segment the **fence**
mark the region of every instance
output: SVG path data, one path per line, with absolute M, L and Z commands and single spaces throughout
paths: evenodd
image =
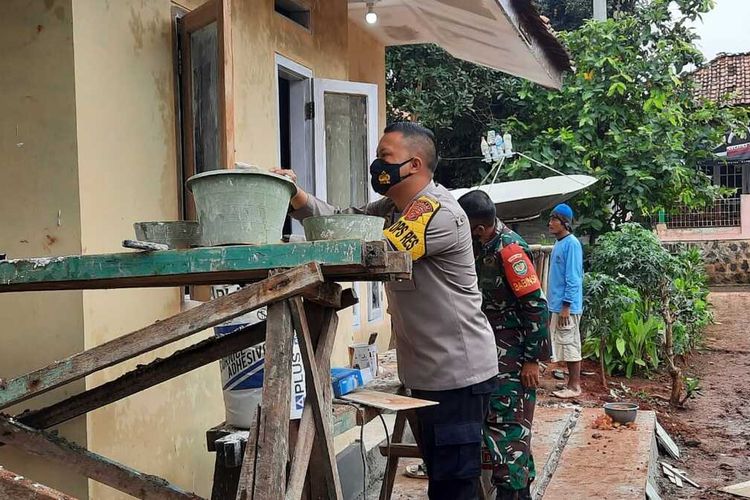
M 669 229 L 715 228 L 726 227 L 741 227 L 741 200 L 739 196 L 735 197 L 726 198 L 716 200 L 713 205 L 701 210 L 696 210 L 685 207 L 680 208 L 678 212 L 674 214 L 668 214 L 665 221 Z
M 541 245 L 530 245 L 530 249 L 532 254 L 534 266 L 541 282 L 542 288 L 545 294 L 547 293 L 547 285 L 549 273 L 549 268 L 550 256 L 553 246 Z

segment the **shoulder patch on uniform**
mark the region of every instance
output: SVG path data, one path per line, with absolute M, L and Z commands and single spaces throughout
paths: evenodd
M 396 250 L 409 252 L 415 261 L 424 256 L 426 249 L 426 232 L 429 224 L 441 206 L 440 202 L 429 196 L 423 195 L 412 202 L 406 209 L 400 219 L 384 231 L 384 235 Z
M 538 290 L 541 288 L 541 284 L 531 261 L 519 243 L 513 243 L 504 247 L 499 251 L 506 277 L 511 288 L 516 296 L 520 298 Z

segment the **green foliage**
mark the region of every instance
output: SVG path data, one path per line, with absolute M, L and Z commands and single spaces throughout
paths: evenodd
M 447 158 L 471 158 L 464 160 L 442 162 L 436 173 L 437 180 L 448 187 L 471 186 L 488 173 L 489 167 L 478 159 L 480 137 L 491 127 L 499 127 L 499 120 L 509 116 L 513 111 L 509 108 L 511 96 L 516 94 L 520 80 L 496 71 L 455 58 L 436 45 L 411 45 L 405 46 L 389 47 L 386 52 L 386 63 L 387 109 L 389 121 L 411 120 L 420 122 L 435 132 L 441 156 Z
M 659 313 L 659 308 L 653 308 L 663 285 L 668 282 L 676 269 L 677 261 L 661 244 L 656 235 L 638 224 L 627 223 L 620 226 L 617 231 L 602 235 L 598 240 L 590 255 L 590 270 L 606 274 L 638 290 L 645 303 L 645 315 Z
M 610 276 L 600 273 L 587 273 L 584 280 L 584 304 L 586 311 L 586 319 L 583 323 L 586 339 L 583 345 L 583 356 L 599 359 L 603 354 L 603 365 L 608 374 L 616 373 L 624 374 L 629 378 L 637 371 L 646 371 L 657 368 L 659 364 L 660 329 L 664 325 L 658 317 L 651 315 L 644 320 L 641 312 L 642 304 L 640 294 L 633 288 L 619 282 Z
M 574 199 L 579 233 L 597 236 L 628 220 L 647 224 L 661 208 L 671 213 L 682 204 L 697 208 L 723 194 L 698 167 L 702 161 L 713 158 L 711 151 L 722 142 L 724 134 L 730 130 L 741 131 L 748 118 L 748 110 L 693 99 L 693 83 L 683 69 L 702 63 L 702 56 L 693 43 L 696 37 L 689 24 L 714 6 L 711 0 L 677 0 L 679 11 L 674 17 L 667 0 L 609 2 L 619 13 L 605 22 L 589 21 L 578 27 L 589 14 L 590 0 L 539 0 L 540 8 L 558 29 L 577 29 L 559 34 L 575 62 L 575 70 L 566 75 L 562 90 L 551 90 L 454 58 L 435 45 L 395 46 L 387 49 L 387 95 L 389 120 L 416 119 L 435 131 L 442 158 L 470 158 L 440 163 L 436 179 L 450 188 L 474 185 L 487 173 L 488 166 L 480 161 L 479 139 L 489 128 L 512 131 L 516 148 L 566 173 L 584 173 L 599 178 L 599 182 Z M 547 176 L 550 172 L 521 158 L 506 167 L 500 180 Z
M 685 389 L 685 397 L 681 403 L 683 404 L 689 399 L 693 398 L 698 395 L 701 395 L 701 391 L 702 389 L 700 379 L 697 378 L 685 377 L 684 381 Z
M 592 250 L 589 259 L 591 272 L 586 275 L 584 282 L 584 303 L 586 310 L 584 356 L 598 358 L 603 355 L 604 365 L 608 373 L 623 373 L 629 377 L 635 372 L 656 369 L 660 362 L 658 354 L 667 317 L 673 321 L 674 351 L 679 354 L 688 352 L 699 344 L 703 330 L 712 319 L 707 299 L 708 294 L 707 279 L 703 266 L 700 252 L 694 248 L 681 251 L 677 256 L 670 255 L 652 232 L 637 224 L 628 223 L 621 226 L 615 231 L 601 236 Z M 670 294 L 669 308 L 664 307 L 663 292 Z
M 680 204 L 699 206 L 711 200 L 720 193 L 696 166 L 712 156 L 711 152 L 729 129 L 739 130 L 748 117 L 745 110 L 722 108 L 717 103 L 698 101 L 692 97 L 693 83 L 682 71 L 688 65 L 699 65 L 703 58 L 694 45 L 695 35 L 687 24 L 712 8 L 713 2 L 705 0 L 684 0 L 677 3 L 681 9 L 673 19 L 668 0 L 641 2 L 633 13 L 622 14 L 605 22 L 587 22 L 580 29 L 560 35 L 575 60 L 575 72 L 568 74 L 561 91 L 549 91 L 527 82 L 522 84 L 513 103 L 515 114 L 503 124 L 513 132 L 518 149 L 529 152 L 538 159 L 566 173 L 582 173 L 597 177 L 599 182 L 576 199 L 575 205 L 581 215 L 578 220 L 583 233 L 598 235 L 628 220 L 647 221 L 660 209 L 671 211 Z M 515 179 L 548 174 L 525 159 L 519 159 L 508 171 Z
M 542 14 L 549 18 L 551 24 L 555 30 L 562 31 L 578 29 L 587 20 L 593 18 L 593 2 L 590 0 L 536 0 L 537 7 Z M 636 0 L 609 0 L 607 3 L 609 17 L 616 16 L 621 12 L 632 12 L 635 8 Z
M 674 280 L 673 308 L 676 316 L 674 328 L 675 353 L 684 354 L 699 346 L 702 340 L 704 328 L 714 320 L 708 301 L 708 278 L 705 271 L 701 251 L 694 247 L 682 250 L 676 257 L 678 263 Z
M 621 283 L 604 273 L 590 272 L 584 275 L 584 308 L 586 312 L 586 318 L 581 326 L 585 337 L 607 337 L 611 331 L 621 328 L 621 315 L 634 308 L 641 300 L 639 293 L 632 287 Z

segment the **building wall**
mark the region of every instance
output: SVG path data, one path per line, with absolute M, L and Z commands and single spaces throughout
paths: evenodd
M 0 57 L 0 151 L 3 157 L 0 173 L 13 181 L 0 183 L 0 249 L 13 257 L 121 252 L 120 241 L 133 235 L 132 222 L 148 220 L 172 220 L 178 217 L 177 143 L 170 1 L 8 0 L 0 5 L 0 38 L 5 49 Z M 312 31 L 305 30 L 273 12 L 273 1 L 233 1 L 233 32 L 236 159 L 270 168 L 275 165 L 278 151 L 275 53 L 279 53 L 312 69 L 316 77 L 372 82 L 381 85 L 380 114 L 384 120 L 384 89 L 383 48 L 361 29 L 348 26 L 346 1 L 313 2 Z M 214 455 L 205 451 L 205 430 L 224 420 L 218 365 L 213 364 L 91 413 L 61 428 L 64 435 L 98 453 L 148 473 L 159 475 L 202 496 L 209 496 Z M 0 322 L 17 327 L 3 334 L 13 348 L 0 351 L 2 377 L 24 373 L 54 360 L 97 345 L 177 313 L 182 306 L 179 288 L 101 291 L 30 293 L 0 296 Z M 127 497 L 102 485 L 1 448 L 0 464 L 80 498 L 114 499 Z M 104 383 L 141 364 L 198 341 L 210 334 L 206 332 L 98 373 L 22 407 L 37 406 Z M 388 346 L 389 321 L 368 322 L 365 284 L 360 285 L 362 327 L 353 329 L 351 309 L 342 313 L 333 364 L 348 363 L 347 345 L 379 330 L 381 350 Z M 173 3 L 189 9 L 202 3 L 196 0 L 178 0 Z
M 665 224 L 658 224 L 656 230 L 658 236 L 665 246 L 675 250 L 686 246 L 699 248 L 702 252 L 709 280 L 712 285 L 722 285 L 745 284 L 750 283 L 750 216 L 750 195 L 744 193 L 741 197 L 740 226 L 723 228 L 699 228 L 671 229 Z
M 0 251 L 10 258 L 75 254 L 80 253 L 80 219 L 76 154 L 73 34 L 70 0 L 4 0 L 0 5 L 0 156 Z M 0 321 L 3 343 L 0 353 L 0 377 L 7 378 L 25 374 L 83 349 L 82 292 L 43 292 L 0 295 Z M 0 464 L 25 476 L 80 498 L 86 498 L 86 481 L 57 466 L 7 447 L 1 447 Z M 80 381 L 22 403 L 5 411 L 15 414 L 25 409 L 45 406 L 82 390 L 84 383 Z M 61 426 L 61 435 L 78 443 L 86 443 L 85 419 L 79 418 Z
M 75 80 L 80 189 L 82 251 L 87 254 L 122 251 L 120 241 L 133 236 L 133 221 L 178 219 L 178 202 L 172 33 L 169 1 L 120 0 L 113 2 L 78 0 L 74 4 Z M 204 497 L 210 494 L 213 457 L 205 448 L 205 430 L 223 421 L 223 406 L 218 364 L 214 363 L 89 414 L 87 420 L 89 449 L 143 471 L 161 476 Z M 173 289 L 85 291 L 83 297 L 86 349 L 180 312 L 181 290 Z M 109 381 L 136 366 L 203 339 L 208 333 L 200 334 L 87 377 L 88 388 Z M 97 483 L 90 482 L 91 499 L 130 498 Z
M 310 69 L 314 78 L 337 79 L 379 84 L 379 121 L 381 130 L 385 123 L 385 49 L 379 42 L 363 30 L 348 21 L 347 5 L 345 1 L 312 2 L 311 29 L 307 30 L 275 12 L 272 0 L 252 2 L 234 0 L 232 4 L 232 29 L 234 72 L 235 138 L 236 161 L 272 168 L 276 165 L 279 147 L 278 129 L 279 125 L 275 54 L 279 54 Z M 348 365 L 348 346 L 353 343 L 365 341 L 371 332 L 378 332 L 378 345 L 381 350 L 387 349 L 390 341 L 390 322 L 385 314 L 383 320 L 368 323 L 366 299 L 367 285 L 362 283 L 358 295 L 363 298 L 360 327 L 352 327 L 352 309 L 340 312 L 340 325 L 332 356 L 333 366 Z

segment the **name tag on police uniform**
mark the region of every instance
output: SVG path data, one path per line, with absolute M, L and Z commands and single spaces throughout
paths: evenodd
M 426 232 L 430 222 L 441 206 L 436 199 L 423 195 L 413 202 L 406 210 L 400 219 L 383 232 L 386 237 L 396 250 L 409 252 L 414 262 L 426 254 Z

